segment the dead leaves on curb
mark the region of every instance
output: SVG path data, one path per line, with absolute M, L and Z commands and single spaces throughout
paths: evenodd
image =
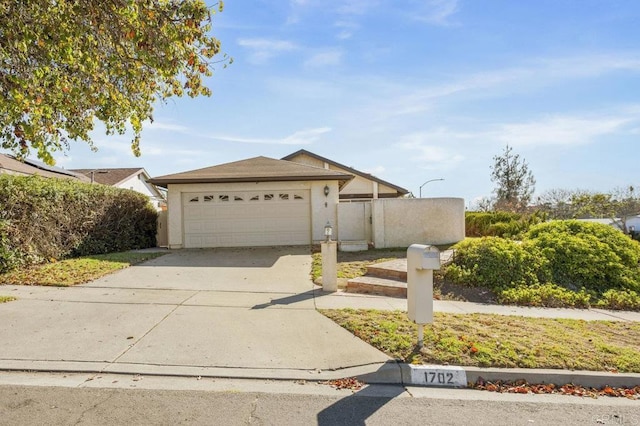
M 640 400 L 640 386 L 629 388 L 622 388 L 606 386 L 599 388 L 594 388 L 579 386 L 571 384 L 566 384 L 562 386 L 557 386 L 553 384 L 529 384 L 524 380 L 514 381 L 487 381 L 480 377 L 474 384 L 470 384 L 469 388 L 479 390 L 502 393 L 537 394 L 555 394 L 597 398 L 601 396 L 618 397 L 622 397 L 634 400 Z
M 348 389 L 354 391 L 360 390 L 365 384 L 354 377 L 346 378 L 333 380 L 329 380 L 321 382 L 318 384 L 329 385 L 339 390 L 344 389 Z

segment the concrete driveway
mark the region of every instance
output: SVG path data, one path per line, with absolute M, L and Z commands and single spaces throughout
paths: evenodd
M 356 338 L 316 311 L 314 287 L 309 276 L 311 257 L 307 249 L 294 247 L 276 248 L 179 250 L 84 285 L 68 288 L 3 286 L 0 293 L 18 296 L 20 300 L 0 305 L 0 342 L 0 369 L 83 371 L 296 379 L 328 379 L 372 372 L 389 360 L 387 356 Z

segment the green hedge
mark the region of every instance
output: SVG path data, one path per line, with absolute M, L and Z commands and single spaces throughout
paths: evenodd
M 136 192 L 103 185 L 95 185 L 59 179 L 48 179 L 35 176 L 24 177 L 20 176 L 0 175 L 0 273 L 19 266 L 78 256 L 121 251 L 155 246 L 155 239 L 157 214 L 147 197 Z
M 541 222 L 543 219 L 542 215 L 537 213 L 526 215 L 509 212 L 495 211 L 497 212 L 467 212 L 465 215 L 465 221 L 466 237 L 473 237 L 498 236 L 507 238 L 518 237 L 528 230 L 530 226 Z

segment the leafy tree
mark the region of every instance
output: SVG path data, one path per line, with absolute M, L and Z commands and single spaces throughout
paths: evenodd
M 212 93 L 203 84 L 203 77 L 212 75 L 213 64 L 221 63 L 225 66 L 233 61 L 226 56 L 213 60 L 220 52 L 221 42 L 210 34 L 212 14 L 223 9 L 223 1 L 210 8 L 201 0 L 21 0 L 0 2 L 0 146 L 24 157 L 33 149 L 44 162 L 53 164 L 52 152 L 69 149 L 69 140 L 82 140 L 94 148 L 90 135 L 97 120 L 104 123 L 107 134 L 123 134 L 130 127 L 133 132 L 132 151 L 136 156 L 140 155 L 139 142 L 144 120 L 152 120 L 154 102 L 185 94 L 194 97 Z
M 495 209 L 499 210 L 519 212 L 525 210 L 529 204 L 535 188 L 535 180 L 526 161 L 520 158 L 519 154 L 514 154 L 511 147 L 507 145 L 502 155 L 494 156 L 494 164 L 492 167 L 491 180 L 498 185 L 494 190 L 496 196 Z

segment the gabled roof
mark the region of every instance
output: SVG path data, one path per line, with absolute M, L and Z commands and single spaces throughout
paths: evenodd
M 136 176 L 141 173 L 146 173 L 144 168 L 137 167 L 139 168 L 109 168 L 87 169 L 72 169 L 74 172 L 83 174 L 97 183 L 112 186 L 116 186 L 122 182 L 133 176 Z
M 296 181 L 329 180 L 338 180 L 341 186 L 353 178 L 352 175 L 336 171 L 310 166 L 288 161 L 269 158 L 261 156 L 253 158 L 180 173 L 156 177 L 148 181 L 154 184 L 165 187 L 169 184 L 186 183 L 214 183 Z
M 74 179 L 86 182 L 90 181 L 84 175 L 76 173 L 72 171 L 53 166 L 49 166 L 37 161 L 29 159 L 19 160 L 15 157 L 9 154 L 0 154 L 0 169 L 4 169 L 14 173 L 26 175 L 38 175 L 44 177 L 48 177 L 70 179 Z
M 334 161 L 316 154 L 303 149 L 299 150 L 282 158 L 282 160 L 290 161 L 297 156 L 302 155 L 306 155 L 334 166 L 345 170 L 351 173 L 395 189 L 400 194 L 404 195 L 409 193 L 408 189 L 403 188 L 364 172 L 357 170 Z

